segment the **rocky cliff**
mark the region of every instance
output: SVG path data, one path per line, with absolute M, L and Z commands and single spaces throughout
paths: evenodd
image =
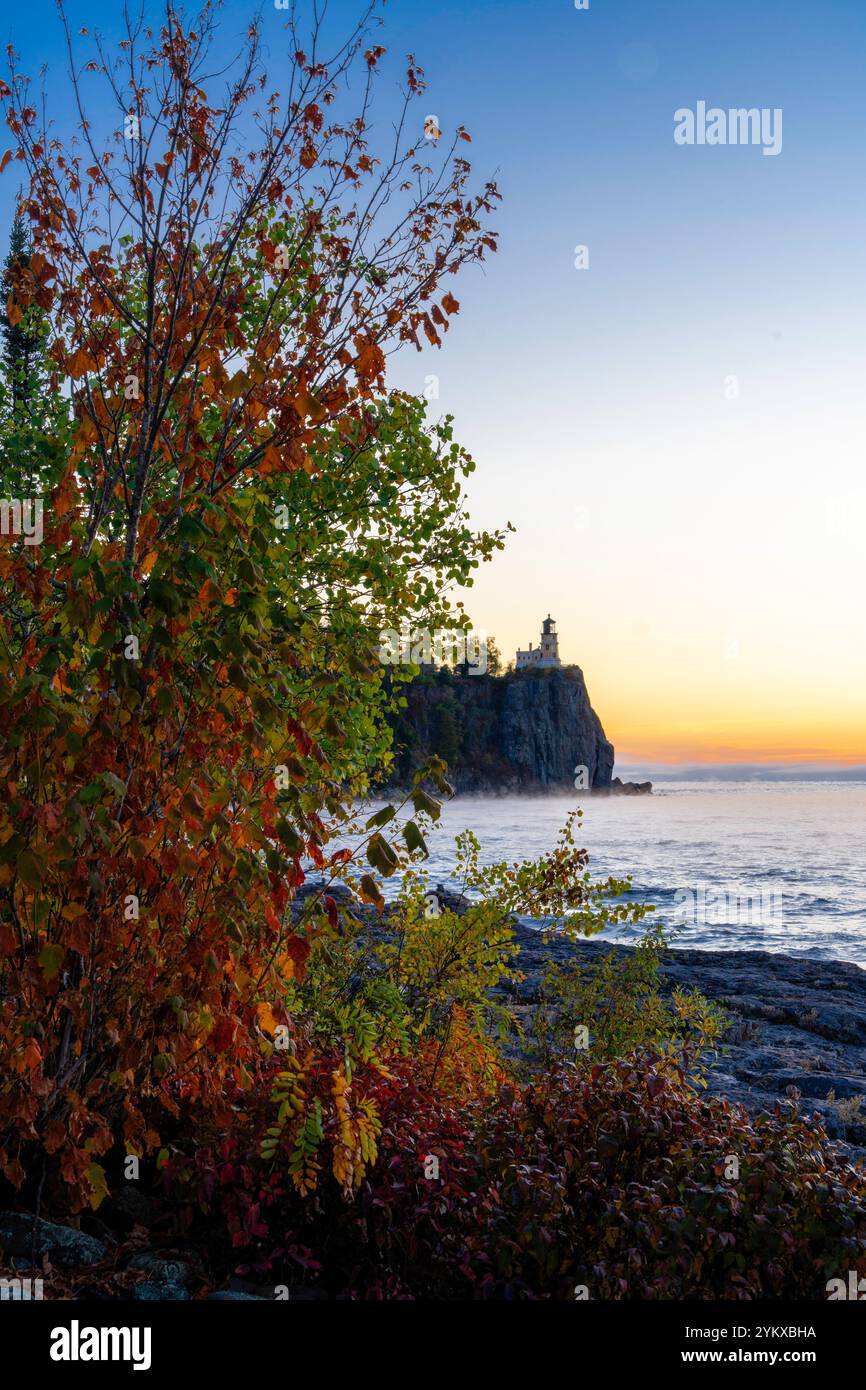
M 395 722 L 395 784 L 406 784 L 417 767 L 433 754 L 441 755 L 449 765 L 451 780 L 458 791 L 523 791 L 574 788 L 577 767 L 586 767 L 591 789 L 610 790 L 615 753 L 590 702 L 582 671 L 573 665 L 559 670 L 531 671 L 501 676 L 455 676 L 446 671 L 417 679 L 406 690 L 407 705 Z

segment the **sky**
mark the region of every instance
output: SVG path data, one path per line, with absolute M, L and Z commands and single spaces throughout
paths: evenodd
M 493 634 L 505 657 L 537 638 L 544 615 L 556 617 L 562 657 L 582 666 L 596 710 L 623 763 L 866 764 L 864 373 L 866 183 L 864 179 L 866 10 L 863 0 L 593 0 L 579 11 L 572 0 L 391 1 L 381 39 L 394 57 L 413 50 L 427 72 L 426 113 L 435 114 L 445 137 L 460 123 L 473 134 L 469 155 L 479 179 L 495 174 L 502 194 L 499 254 L 453 283 L 462 308 L 441 351 L 405 352 L 393 361 L 393 383 L 420 393 L 438 378 L 432 414 L 453 414 L 456 434 L 478 463 L 469 486 L 470 515 L 479 527 L 518 527 L 464 599 L 477 628 Z M 675 111 L 709 107 L 781 109 L 781 151 L 767 156 L 760 145 L 676 144 Z M 28 69 L 64 70 L 59 28 L 47 0 L 4 17 L 0 35 L 16 44 Z M 115 27 L 116 4 L 70 3 L 72 23 Z M 232 0 L 223 8 L 226 36 L 239 31 L 257 6 Z M 279 71 L 281 14 L 264 4 L 263 25 L 273 27 L 274 69 Z M 333 0 L 334 23 L 358 14 L 357 0 Z M 4 178 L 2 216 L 8 226 L 11 184 Z

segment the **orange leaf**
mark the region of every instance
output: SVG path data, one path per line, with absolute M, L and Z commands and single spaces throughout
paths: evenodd
M 303 983 L 306 973 L 306 962 L 311 950 L 310 943 L 299 937 L 293 937 L 287 942 L 284 955 L 280 959 L 280 965 L 286 978 L 295 978 L 299 983 Z
M 84 376 L 87 372 L 93 370 L 95 366 L 92 356 L 82 348 L 78 348 L 68 359 L 66 364 L 68 373 L 73 378 Z
M 211 606 L 219 597 L 219 591 L 216 585 L 208 578 L 203 583 L 197 597 L 197 604 L 200 609 L 205 610 Z
M 266 1002 L 261 1002 L 256 1005 L 260 1028 L 267 1033 L 274 1034 L 279 1025 L 270 1004 Z
M 361 346 L 355 361 L 356 370 L 359 377 L 366 379 L 371 379 L 382 374 L 385 368 L 385 359 L 381 348 L 375 343 L 369 342 Z

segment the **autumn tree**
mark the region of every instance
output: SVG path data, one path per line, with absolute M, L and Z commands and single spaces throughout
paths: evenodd
M 56 426 L 44 471 L 45 537 L 37 548 L 7 538 L 0 554 L 0 993 L 0 1165 L 16 1187 L 26 1176 L 97 1206 L 119 1155 L 157 1149 L 161 1123 L 198 1109 L 228 1125 L 232 1095 L 254 1086 L 272 1054 L 287 984 L 302 978 L 312 939 L 337 925 L 328 896 L 298 925 L 290 901 L 311 865 L 326 878 L 353 873 L 349 852 L 328 847 L 373 770 L 389 757 L 375 640 L 381 625 L 444 619 L 448 593 L 502 542 L 499 535 L 474 536 L 464 515 L 461 482 L 473 463 L 452 439 L 449 423 L 428 427 L 421 402 L 386 389 L 387 355 L 404 344 L 440 343 L 458 307 L 450 277 L 496 247 L 486 223 L 498 194 L 491 183 L 472 193 L 460 127 L 444 151 L 423 140 L 423 72 L 411 58 L 388 147 L 372 146 L 369 115 L 384 48 L 370 40 L 375 6 L 329 51 L 318 9 L 287 22 L 284 92 L 271 91 L 262 64 L 262 24 L 253 24 L 227 78 L 215 52 L 218 13 L 211 4 L 191 19 L 168 5 L 158 29 L 131 20 L 117 49 L 82 30 L 91 55 L 82 61 L 67 26 L 70 93 L 79 113 L 77 138 L 64 145 L 14 60 L 0 91 L 13 144 L 2 160 L 27 180 L 19 211 L 28 225 L 29 255 L 17 259 L 5 315 L 13 331 L 37 310 L 47 323 L 51 391 L 70 394 L 71 421 Z M 343 1170 L 364 1123 L 345 1073 L 334 1080 Z M 115 114 L 104 130 L 89 116 L 90 84 L 102 82 Z M 362 73 L 357 109 L 347 110 L 347 76 Z M 359 891 L 378 896 L 367 875 Z

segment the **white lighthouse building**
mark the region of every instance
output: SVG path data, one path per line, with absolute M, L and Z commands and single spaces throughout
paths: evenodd
M 542 624 L 540 644 L 537 648 L 530 645 L 528 650 L 518 650 L 516 654 L 516 670 L 529 668 L 548 669 L 561 667 L 555 621 L 549 614 Z

